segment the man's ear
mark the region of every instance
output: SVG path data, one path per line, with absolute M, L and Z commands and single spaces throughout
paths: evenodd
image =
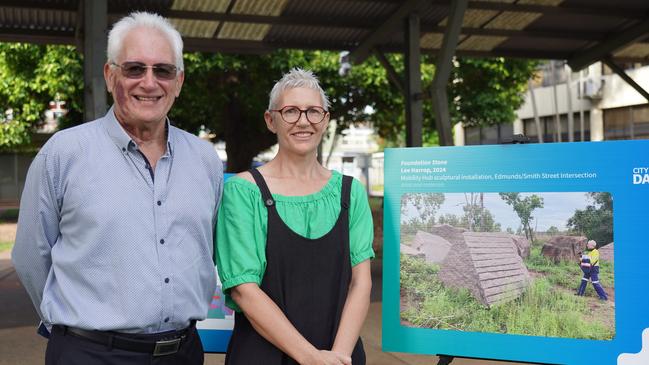
M 176 86 L 175 95 L 177 97 L 179 96 L 184 82 L 184 71 L 180 71 L 178 74 L 177 78 L 177 82 Z
M 114 89 L 115 77 L 115 76 L 111 69 L 111 65 L 109 63 L 105 63 L 103 70 L 104 77 L 108 93 L 112 93 Z

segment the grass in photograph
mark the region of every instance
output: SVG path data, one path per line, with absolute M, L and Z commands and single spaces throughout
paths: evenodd
M 594 311 L 601 312 L 598 307 L 594 308 L 590 299 L 576 297 L 572 290 L 565 290 L 551 281 L 563 276 L 562 274 L 553 279 L 541 276 L 534 279 L 527 291 L 519 299 L 489 309 L 476 301 L 466 289 L 447 288 L 437 279 L 438 265 L 428 264 L 422 259 L 401 255 L 401 318 L 405 325 L 428 328 L 466 331 L 531 335 L 539 336 L 596 339 L 611 339 L 614 335 L 614 327 L 612 322 L 608 322 L 593 315 Z M 597 306 L 607 306 L 607 303 L 596 303 Z M 572 283 L 578 283 L 573 278 Z

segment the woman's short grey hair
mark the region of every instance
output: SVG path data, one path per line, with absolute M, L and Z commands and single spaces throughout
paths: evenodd
M 179 71 L 184 70 L 183 55 L 183 42 L 180 34 L 169 21 L 157 14 L 146 12 L 134 12 L 131 13 L 114 24 L 108 35 L 107 56 L 109 62 L 117 62 L 117 58 L 122 50 L 124 39 L 129 32 L 136 28 L 142 27 L 155 29 L 161 31 L 168 39 L 174 52 L 175 64 Z
M 287 73 L 275 84 L 270 93 L 269 110 L 277 109 L 277 103 L 282 93 L 287 90 L 295 88 L 308 88 L 316 90 L 319 92 L 323 108 L 328 111 L 330 106 L 330 103 L 324 91 L 321 87 L 317 78 L 312 71 L 300 69 L 301 68 L 294 68 Z

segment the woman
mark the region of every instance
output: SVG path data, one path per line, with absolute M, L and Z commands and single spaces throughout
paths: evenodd
M 277 82 L 271 91 L 269 107 L 264 116 L 267 128 L 277 135 L 279 149 L 275 158 L 263 166 L 237 175 L 226 182 L 217 224 L 217 265 L 228 305 L 235 310 L 235 326 L 226 357 L 226 365 L 273 364 L 365 364 L 365 355 L 359 334 L 369 306 L 371 280 L 369 259 L 374 256 L 371 245 L 373 238 L 372 220 L 365 190 L 358 181 L 326 169 L 317 160 L 317 148 L 329 123 L 328 101 L 315 76 L 309 71 L 294 69 Z

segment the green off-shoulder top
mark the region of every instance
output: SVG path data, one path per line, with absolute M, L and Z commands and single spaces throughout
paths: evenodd
M 217 268 L 228 308 L 240 310 L 229 295 L 229 289 L 238 285 L 251 282 L 260 285 L 265 272 L 266 264 L 265 250 L 267 230 L 268 214 L 257 185 L 240 177 L 230 177 L 225 183 L 222 199 L 218 214 L 216 233 L 216 256 Z M 332 176 L 324 187 L 318 192 L 303 196 L 286 196 L 273 194 L 279 216 L 291 230 L 304 237 L 314 239 L 322 237 L 333 228 L 341 209 L 342 174 L 332 170 Z M 372 247 L 373 237 L 373 228 L 372 217 L 365 188 L 358 180 L 354 179 L 352 183 L 349 213 L 349 229 L 350 257 L 352 266 L 375 256 Z

